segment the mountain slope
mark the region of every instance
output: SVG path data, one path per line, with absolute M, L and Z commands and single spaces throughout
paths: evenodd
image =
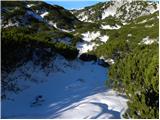
M 157 10 L 158 3 L 154 2 L 142 1 L 122 0 L 120 1 L 112 1 L 101 3 L 78 10 L 69 11 L 57 5 L 51 5 L 41 1 L 22 1 L 20 2 L 2 1 L 2 54 L 2 117 L 4 118 L 76 118 L 92 118 L 144 118 L 158 118 L 159 108 L 159 87 L 158 60 L 159 18 L 159 14 Z
M 130 1 L 125 0 L 121 0 L 119 1 L 108 1 L 103 3 L 99 3 L 95 5 L 83 8 L 84 9 L 76 10 L 72 10 L 72 12 L 79 20 L 87 22 L 94 22 L 98 20 L 101 20 L 106 19 L 111 16 L 116 18 L 123 22 L 124 23 L 128 22 L 134 19 L 140 17 L 138 16 L 148 15 L 154 13 L 156 11 L 158 11 L 158 3 L 156 2 L 138 1 L 134 1 L 130 0 Z
M 42 25 L 48 27 L 50 26 L 53 30 L 53 27 L 57 27 L 55 28 L 70 30 L 75 28 L 77 24 L 81 23 L 80 22 L 77 18 L 68 11 L 62 7 L 56 5 L 54 6 L 51 5 L 41 1 L 30 1 L 17 3 L 13 1 L 12 2 L 2 1 L 2 29 L 3 27 L 5 28 L 11 26 L 24 26 L 28 25 L 37 24 L 38 22 L 42 23 L 39 25 Z M 33 27 L 35 27 L 34 25 Z
M 6 92 L 6 100 L 2 102 L 2 118 L 39 118 L 37 119 L 44 118 L 54 118 L 58 119 L 75 118 L 120 118 L 120 114 L 126 107 L 126 99 L 120 96 L 114 91 L 109 89 L 107 91 L 104 83 L 107 78 L 105 72 L 106 74 L 106 69 L 100 66 L 96 63 L 92 61 L 90 62 L 84 62 L 78 59 L 72 61 L 68 61 L 61 56 L 58 55 L 53 57 L 44 68 L 41 64 L 34 63 L 37 61 L 29 61 L 25 64 L 19 67 L 9 75 L 6 79 L 12 80 L 13 85 L 15 80 L 18 82 L 15 86 L 15 92 L 18 94 L 10 93 Z M 37 96 L 42 96 L 42 100 L 36 100 Z M 10 109 L 15 107 L 17 109 Z

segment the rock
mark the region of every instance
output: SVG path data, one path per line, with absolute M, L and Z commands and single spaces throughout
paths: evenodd
M 84 53 L 80 55 L 79 59 L 83 60 L 84 61 L 93 61 L 91 60 L 97 61 L 97 57 L 95 55 L 91 55 Z

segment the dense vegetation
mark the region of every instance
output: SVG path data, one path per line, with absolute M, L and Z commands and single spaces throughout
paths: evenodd
M 126 94 L 128 99 L 129 99 L 128 104 L 128 109 L 124 115 L 124 117 L 129 118 L 159 118 L 159 70 L 158 72 L 159 65 L 158 60 L 159 56 L 158 49 L 159 45 L 158 44 L 158 36 L 159 32 L 158 27 L 158 18 L 157 20 L 158 13 L 156 13 L 151 15 L 139 18 L 134 21 L 130 24 L 123 27 L 119 30 L 115 30 L 110 32 L 110 37 L 106 44 L 99 46 L 95 52 L 99 56 L 103 56 L 107 58 L 110 57 L 116 60 L 116 63 L 110 67 L 109 74 L 109 81 L 107 82 L 111 87 L 120 92 Z M 142 39 L 146 37 L 146 36 L 150 36 L 150 39 L 154 38 L 156 41 L 150 45 L 145 45 L 147 44 L 142 43 Z M 145 27 L 145 26 L 154 24 L 152 27 Z M 141 22 L 147 19 L 147 22 Z
M 157 18 L 158 14 L 158 12 L 155 13 L 147 16 L 144 16 L 140 17 L 131 23 L 122 27 L 121 29 L 115 30 L 106 31 L 106 33 L 109 37 L 109 39 L 106 44 L 104 44 L 98 47 L 97 48 L 95 51 L 93 51 L 96 55 L 100 57 L 100 56 L 104 56 L 106 58 L 110 57 L 111 58 L 117 59 L 118 58 L 122 58 L 126 55 L 132 51 L 133 51 L 134 48 L 141 43 L 142 39 L 148 36 L 151 38 L 149 39 L 155 39 L 158 41 L 159 28 L 158 27 L 159 23 Z M 144 27 L 148 25 L 153 25 L 152 27 Z M 146 20 L 146 22 L 142 23 L 140 23 L 138 22 L 143 21 Z
M 13 66 L 20 62 L 23 58 L 29 58 L 31 57 L 27 57 L 26 54 L 31 56 L 36 48 L 43 49 L 49 48 L 53 49 L 49 52 L 57 52 L 61 54 L 66 58 L 69 59 L 73 59 L 77 56 L 78 52 L 78 50 L 73 46 L 69 46 L 61 42 L 55 42 L 50 41 L 50 40 L 54 34 L 51 36 L 48 35 L 47 32 L 42 34 L 38 33 L 35 32 L 34 29 L 26 28 L 19 28 L 21 27 L 17 28 L 2 29 L 2 67 L 6 68 L 9 66 Z M 53 30 L 52 32 L 54 33 Z M 60 37 L 60 34 L 59 35 Z
M 110 69 L 109 75 L 111 84 L 116 90 L 123 92 L 125 92 L 129 101 L 128 103 L 129 107 L 125 115 L 125 117 L 136 118 L 144 118 L 142 119 L 149 118 L 158 118 L 159 116 L 159 77 L 158 72 L 159 74 L 158 67 L 158 46 L 157 44 L 153 44 L 149 46 L 140 46 L 135 49 L 132 53 L 124 58 L 117 61 Z
M 115 64 L 111 65 L 109 69 L 109 80 L 107 85 L 109 85 L 116 90 L 126 95 L 129 100 L 128 105 L 129 107 L 124 115 L 125 118 L 159 118 L 159 74 L 158 51 L 159 43 L 158 45 L 159 27 L 158 29 L 159 24 L 157 16 L 159 16 L 158 12 L 145 16 L 140 17 L 134 20 L 131 19 L 127 21 L 133 20 L 128 24 L 123 26 L 120 20 L 110 16 L 102 20 L 102 10 L 108 7 L 112 3 L 108 3 L 104 6 L 103 2 L 91 7 L 87 7 L 84 9 L 77 11 L 73 11 L 75 15 L 79 15 L 83 12 L 90 15 L 90 20 L 97 21 L 94 23 L 84 22 L 80 22 L 77 18 L 68 11 L 61 7 L 56 5 L 52 6 L 43 2 L 33 1 L 29 3 L 36 4 L 29 8 L 25 6 L 27 2 L 11 2 L 2 2 L 2 6 L 7 8 L 7 10 L 2 8 L 2 22 L 4 25 L 9 23 L 8 21 L 20 22 L 18 27 L 2 28 L 2 46 L 2 72 L 4 71 L 9 73 L 11 70 L 22 64 L 26 61 L 33 59 L 35 55 L 39 57 L 39 61 L 43 61 L 43 65 L 48 61 L 50 57 L 58 53 L 62 55 L 69 60 L 75 59 L 77 57 L 78 51 L 75 47 L 76 43 L 81 40 L 81 34 L 90 31 L 99 31 L 101 35 L 105 35 L 109 36 L 107 43 L 99 46 L 94 50 L 89 53 L 98 57 L 111 58 L 115 60 Z M 49 14 L 44 17 L 45 21 L 40 21 L 32 16 L 25 16 L 27 10 L 32 11 L 40 15 L 43 10 L 49 11 Z M 65 29 L 75 29 L 75 31 L 70 33 L 63 32 L 46 23 L 50 21 L 56 23 L 58 28 Z M 102 30 L 101 27 L 102 24 L 111 26 L 118 25 L 123 27 L 117 30 Z M 143 38 L 148 37 L 155 40 L 154 43 L 146 45 L 142 42 Z M 5 81 L 2 77 L 2 90 L 6 89 L 13 88 L 8 86 L 9 81 Z M 65 38 L 66 37 L 71 38 L 71 44 L 66 44 L 57 40 Z M 119 11 L 123 11 L 124 14 L 119 18 L 124 19 L 126 13 L 124 5 L 122 6 Z M 133 15 L 137 16 L 141 13 L 135 13 Z M 142 9 L 148 4 L 144 3 Z M 144 2 L 137 2 L 137 4 L 141 4 Z M 91 12 L 95 12 L 92 15 Z M 24 19 L 26 20 L 24 23 Z M 100 8 L 105 7 L 102 9 Z

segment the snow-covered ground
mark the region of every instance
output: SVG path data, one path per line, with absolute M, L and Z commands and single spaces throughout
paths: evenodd
M 157 41 L 158 43 L 158 37 L 157 39 L 153 39 L 149 38 L 149 36 L 148 36 L 144 38 L 143 38 L 141 42 L 138 44 L 144 44 L 149 45 Z
M 109 36 L 105 35 L 100 37 L 100 41 L 105 42 L 109 39 Z
M 76 46 L 79 51 L 79 56 L 83 53 L 85 53 L 89 51 L 93 50 L 96 45 L 96 43 L 92 42 L 88 43 L 90 42 L 78 42 L 76 45 Z
M 55 27 L 57 29 L 64 32 L 74 32 L 75 30 L 74 29 L 70 30 L 62 29 L 57 27 L 57 23 L 53 23 L 52 21 L 49 21 L 48 24 Z
M 49 12 L 45 12 L 39 16 L 43 17 L 42 18 L 46 17 L 45 16 L 49 14 Z
M 67 45 L 70 45 L 72 40 L 70 37 L 63 37 L 65 38 L 60 38 L 56 39 L 57 42 L 61 42 Z
M 120 29 L 122 27 L 118 25 L 114 26 L 106 25 L 101 25 L 101 29 L 112 29 L 110 30 L 115 29 Z
M 94 49 L 98 46 L 100 45 L 95 42 L 96 39 L 99 40 L 104 43 L 107 42 L 108 38 L 109 40 L 109 36 L 106 35 L 102 36 L 101 35 L 100 31 L 95 31 L 89 32 L 89 31 L 81 34 L 82 36 L 83 42 L 77 42 L 76 46 L 79 51 L 79 55 L 83 53 L 85 53 Z
M 62 56 L 58 56 L 54 58 L 49 62 L 48 67 L 43 68 L 39 65 L 35 65 L 30 61 L 24 65 L 16 69 L 16 71 L 9 75 L 7 79 L 15 80 L 20 87 L 21 91 L 16 94 L 12 93 L 8 93 L 9 98 L 2 101 L 2 118 L 58 118 L 56 119 L 63 118 L 98 118 L 106 119 L 109 118 L 120 118 L 120 114 L 127 108 L 126 102 L 128 101 L 124 97 L 120 96 L 114 91 L 105 87 L 105 80 L 107 80 L 107 76 L 106 69 L 99 65 L 95 62 L 83 62 L 78 59 L 73 61 L 69 61 L 65 60 Z
M 83 38 L 82 38 L 84 41 L 91 42 L 91 41 L 96 39 L 96 38 L 100 36 L 100 32 L 99 31 L 95 32 L 88 32 L 90 31 L 87 32 L 82 34 Z
M 27 7 L 29 8 L 35 5 L 33 4 L 28 4 Z

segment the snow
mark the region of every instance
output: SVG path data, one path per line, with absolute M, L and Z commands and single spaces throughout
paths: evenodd
M 149 38 L 149 36 L 148 36 L 144 38 L 143 38 L 141 42 L 138 44 L 144 44 L 149 45 L 158 40 Z
M 47 67 L 43 68 L 39 65 L 36 65 L 31 61 L 18 68 L 14 72 L 9 75 L 7 79 L 16 80 L 17 85 L 21 86 L 21 91 L 15 94 L 8 92 L 9 96 L 8 100 L 2 100 L 2 118 L 41 118 L 56 119 L 89 118 L 101 118 L 105 119 L 110 118 L 120 118 L 121 115 L 127 107 L 127 99 L 119 95 L 114 91 L 105 87 L 105 81 L 107 78 L 106 69 L 99 65 L 95 62 L 83 62 L 78 59 L 71 61 L 67 61 L 61 56 L 57 56 L 56 58 L 52 58 Z
M 100 41 L 104 43 L 109 39 L 109 36 L 106 35 L 102 36 L 101 35 L 99 31 L 95 32 L 96 31 L 90 32 L 89 31 L 85 33 L 82 33 L 83 38 L 82 36 L 82 38 L 83 42 L 77 42 L 76 46 L 79 51 L 79 56 L 83 53 L 85 53 L 91 51 L 97 47 L 98 46 L 100 45 L 98 44 L 97 44 L 93 41 L 97 38 L 99 38 Z
M 119 0 L 120 1 L 114 1 L 113 0 L 114 4 L 109 6 L 108 8 L 103 11 L 102 15 L 102 19 L 104 19 L 109 16 L 115 16 L 118 9 L 124 4 L 123 1 Z
M 98 46 L 100 45 L 98 44 L 97 44 L 93 41 L 97 38 L 99 38 L 100 41 L 105 42 L 109 39 L 109 36 L 106 35 L 102 36 L 101 35 L 99 31 L 95 32 L 96 31 L 90 32 L 89 31 L 85 33 L 80 34 L 82 35 L 83 42 L 77 42 L 76 46 L 79 51 L 79 56 L 83 53 L 85 53 L 89 51 L 91 51 L 97 47 Z
M 126 25 L 129 23 L 124 22 L 121 24 Z
M 150 24 L 152 25 L 145 25 L 145 28 L 150 28 L 154 26 L 154 24 Z
M 43 17 L 42 18 L 46 17 L 45 16 L 49 14 L 49 12 L 45 12 L 39 16 Z
M 69 37 L 63 37 L 65 38 L 60 38 L 56 40 L 59 42 L 61 42 L 66 44 L 69 45 L 71 44 L 71 38 Z
M 84 14 L 86 13 L 84 12 L 83 12 L 77 16 L 80 21 L 87 21 L 88 20 L 88 16 Z
M 95 32 L 89 32 L 89 31 L 85 33 L 82 33 L 83 38 L 82 38 L 84 41 L 91 42 L 91 41 L 96 39 L 96 38 L 100 36 L 100 32 L 99 31 Z
M 145 20 L 144 20 L 140 22 L 138 22 L 138 24 L 142 24 L 147 22 L 146 18 Z
M 115 29 L 120 29 L 122 27 L 118 25 L 114 26 L 106 25 L 101 25 L 101 28 L 104 29 L 112 29 L 110 30 Z
M 103 56 L 101 56 L 100 59 L 102 59 L 106 62 L 112 65 L 113 64 L 116 62 L 112 59 L 110 58 L 108 58 L 107 59 Z
M 129 37 L 130 37 L 133 35 L 131 34 L 126 35 Z
M 94 42 L 89 42 L 91 43 L 87 42 L 78 42 L 76 45 L 76 47 L 79 51 L 79 56 L 83 53 L 85 53 L 89 51 L 92 51 L 96 45 Z
M 149 11 L 150 14 L 152 14 L 160 9 L 157 9 L 159 8 L 159 4 L 158 3 L 156 4 L 157 8 L 156 10 L 153 5 L 154 4 L 152 4 L 148 6 L 147 6 L 146 10 Z
M 27 7 L 29 8 L 35 5 L 33 4 L 28 4 Z
M 17 26 L 18 27 L 19 26 L 18 22 L 14 23 L 11 22 L 13 21 L 9 21 L 8 24 L 3 26 L 3 28 L 12 27 L 13 26 Z
M 57 27 L 57 23 L 53 23 L 52 21 L 49 21 L 48 24 L 55 27 L 57 29 L 63 32 L 69 32 L 67 33 L 72 32 L 76 31 L 74 29 L 70 30 L 62 29 Z
M 110 59 L 106 59 L 105 62 L 107 62 L 111 64 L 114 64 L 115 63 L 113 59 L 109 58 Z
M 36 14 L 32 11 L 27 11 L 27 14 L 39 20 L 39 21 L 43 21 L 43 18 L 40 16 Z
M 110 16 L 114 16 L 116 13 L 116 9 L 115 8 L 111 6 L 112 7 L 110 7 L 107 9 L 103 11 L 102 15 L 102 19 L 104 19 L 109 16 L 112 15 Z
M 100 41 L 104 42 L 108 42 L 107 41 L 109 38 L 109 36 L 105 35 L 100 37 Z

